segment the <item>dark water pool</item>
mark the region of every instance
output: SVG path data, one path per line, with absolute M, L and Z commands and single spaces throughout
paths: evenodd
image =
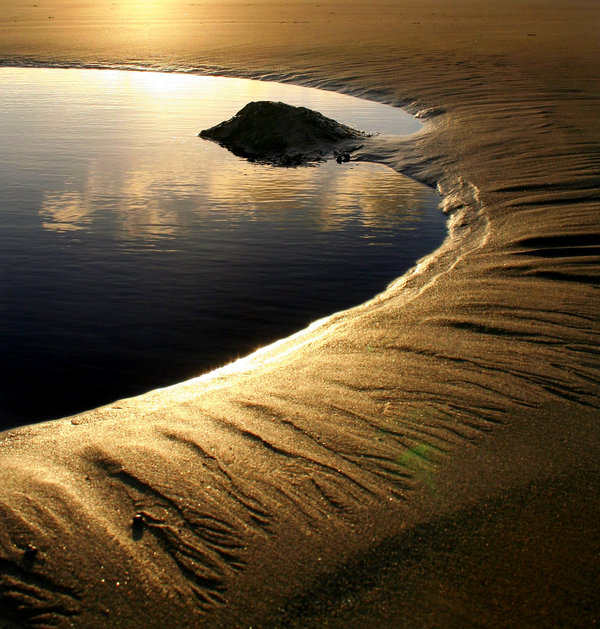
M 419 124 L 400 110 L 343 96 L 292 86 L 191 76 L 111 71 L 1 68 L 0 73 L 0 365 L 0 429 L 66 415 L 192 377 L 300 329 L 315 319 L 369 299 L 443 240 L 445 225 L 436 194 L 380 165 L 327 163 L 314 168 L 281 169 L 248 163 L 197 137 L 198 131 L 231 116 L 250 100 L 268 99 L 306 105 L 363 130 L 399 134 L 415 131 Z

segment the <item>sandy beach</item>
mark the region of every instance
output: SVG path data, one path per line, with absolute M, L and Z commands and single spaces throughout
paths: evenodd
M 370 1 L 265 2 L 51 2 L 39 5 L 7 0 L 0 6 L 0 64 L 154 68 L 285 81 L 339 91 L 403 107 L 426 122 L 423 132 L 403 140 L 371 138 L 357 158 L 382 162 L 440 191 L 450 232 L 443 246 L 367 303 L 324 320 L 243 360 L 201 377 L 72 417 L 0 433 L 0 627 L 588 627 L 600 624 L 600 517 L 598 304 L 600 179 L 600 6 L 593 0 Z

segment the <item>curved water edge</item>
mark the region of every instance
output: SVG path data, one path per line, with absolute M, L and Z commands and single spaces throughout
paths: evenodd
M 192 396 L 197 394 L 191 387 L 198 384 L 209 385 L 211 389 L 227 386 L 227 376 L 243 374 L 290 356 L 307 345 L 319 340 L 323 328 L 323 334 L 331 334 L 338 323 L 343 323 L 348 316 L 359 315 L 362 310 L 401 296 L 402 304 L 409 304 L 437 282 L 438 278 L 452 270 L 462 257 L 484 246 L 490 234 L 489 221 L 479 201 L 477 187 L 459 180 L 459 190 L 455 192 L 445 194 L 437 187 L 443 199 L 442 206 L 444 213 L 448 215 L 448 237 L 436 250 L 418 260 L 414 266 L 389 284 L 386 290 L 374 296 L 363 304 L 323 317 L 296 333 L 267 345 L 244 357 L 185 382 L 158 389 L 157 392 L 167 391 L 189 391 Z M 477 213 L 477 220 L 468 220 Z
M 387 107 L 381 109 L 381 120 L 375 120 L 371 123 L 368 119 L 368 115 L 376 116 L 379 110 L 370 108 L 361 113 L 360 107 L 355 113 L 351 108 L 351 105 L 348 105 L 349 109 L 347 115 L 353 116 L 353 121 L 356 119 L 369 125 L 373 125 L 372 127 L 366 126 L 367 130 L 372 132 L 379 128 L 390 133 L 397 133 L 396 129 L 400 129 L 402 130 L 414 128 L 414 124 L 408 121 L 408 116 L 406 116 L 400 112 L 395 111 L 390 109 L 390 113 L 394 115 L 388 118 Z M 382 156 L 378 151 L 378 146 L 384 146 L 386 151 L 390 152 L 390 148 L 394 155 L 397 141 L 403 142 L 407 140 L 405 136 L 400 136 L 397 138 L 393 136 L 389 136 L 384 134 L 385 135 L 377 135 L 368 139 L 357 156 L 357 161 L 377 163 L 384 163 Z M 342 108 L 347 107 L 342 99 L 338 105 L 336 100 L 331 103 L 325 98 L 321 103 L 321 99 L 318 96 L 314 97 L 311 93 L 307 92 L 307 96 L 301 96 L 304 94 L 299 89 L 298 93 L 290 92 L 290 94 L 285 93 L 289 98 L 302 100 L 304 97 L 314 101 L 318 107 L 320 105 L 327 108 L 334 108 L 338 107 L 340 110 L 338 115 L 344 115 L 345 112 L 342 112 Z M 177 87 L 178 83 L 170 82 L 163 86 L 160 82 L 156 82 L 154 78 L 149 75 L 149 79 L 152 89 L 156 89 L 162 91 Z M 410 281 L 411 285 L 414 284 L 414 277 L 421 269 L 428 268 L 429 264 L 424 264 L 422 263 L 410 271 L 411 280 Z M 44 82 L 54 82 L 54 78 L 50 75 L 50 78 L 44 78 Z M 240 83 L 240 89 L 243 91 L 247 89 L 253 90 Z M 359 302 L 358 301 L 349 300 L 345 303 L 355 304 Z M 208 91 L 212 90 L 210 82 L 206 87 Z M 401 116 L 396 122 L 395 118 L 399 112 Z M 290 326 L 286 331 L 286 335 L 289 332 Z M 155 388 L 155 385 L 148 388 Z M 322 316 L 320 312 L 318 316 Z M 237 84 L 233 83 L 234 87 Z M 110 81 L 115 80 L 111 78 Z
M 294 85 L 331 91 L 404 109 L 417 118 L 426 120 L 442 113 L 438 110 L 415 108 L 413 103 L 409 100 L 400 101 L 384 91 L 360 89 L 345 83 L 306 74 L 294 73 L 258 72 L 245 68 L 231 68 L 224 66 L 194 66 L 182 64 L 116 63 L 93 61 L 61 60 L 16 58 L 0 58 L 0 67 L 80 69 L 112 70 L 150 72 L 246 79 Z

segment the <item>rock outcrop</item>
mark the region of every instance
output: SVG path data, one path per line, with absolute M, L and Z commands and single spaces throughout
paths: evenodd
M 199 133 L 200 137 L 214 141 L 225 147 L 236 155 L 253 160 L 283 166 L 294 166 L 322 160 L 332 153 L 348 155 L 352 148 L 351 144 L 364 137 L 364 133 L 330 119 L 317 112 L 304 107 L 296 107 L 281 102 L 259 101 L 249 103 L 232 118 Z

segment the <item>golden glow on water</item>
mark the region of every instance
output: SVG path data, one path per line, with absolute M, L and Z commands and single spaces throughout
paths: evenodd
M 178 86 L 185 82 L 185 76 L 161 72 L 126 72 L 118 70 L 103 70 L 101 78 L 105 84 L 107 89 L 114 90 L 119 90 L 137 93 L 137 97 L 144 100 L 148 98 L 159 100 L 161 97 L 169 97 L 172 93 L 176 91 Z M 78 79 L 83 84 L 87 84 L 90 78 L 84 76 Z
M 44 229 L 60 232 L 69 232 L 81 230 L 93 230 L 106 218 L 101 199 L 117 199 L 110 212 L 116 220 L 115 237 L 127 240 L 161 236 L 165 237 L 174 235 L 183 225 L 174 208 L 161 202 L 154 191 L 160 186 L 169 183 L 162 180 L 159 174 L 138 172 L 118 173 L 108 164 L 99 164 L 97 169 L 91 170 L 87 177 L 75 185 L 70 184 L 68 190 L 50 192 L 46 194 L 40 208 L 39 213 Z
M 31 117 L 22 133 L 36 137 L 35 153 L 22 161 L 43 160 L 44 150 L 55 169 L 55 143 L 66 141 L 72 153 L 64 152 L 65 174 L 44 189 L 38 212 L 44 229 L 63 233 L 97 229 L 98 225 L 112 223 L 117 239 L 170 237 L 187 229 L 193 219 L 213 220 L 217 211 L 231 224 L 251 220 L 257 212 L 264 218 L 278 222 L 282 229 L 300 221 L 321 232 L 342 229 L 349 220 L 358 220 L 364 226 L 376 228 L 418 221 L 422 189 L 381 165 L 330 163 L 313 168 L 280 169 L 260 166 L 238 159 L 214 144 L 198 138 L 197 132 L 233 115 L 250 100 L 275 99 L 316 108 L 337 119 L 364 129 L 375 113 L 405 115 L 397 110 L 336 94 L 301 88 L 248 81 L 152 72 L 37 69 L 35 86 L 27 85 L 5 107 L 8 117 L 16 101 L 19 115 Z M 0 73 L 0 90 L 6 77 L 9 86 L 25 84 L 31 69 L 4 68 Z M 63 126 L 55 139 L 48 136 L 52 128 L 46 120 L 59 120 Z M 298 213 L 298 204 L 307 203 L 312 194 L 321 199 Z
M 341 170 L 332 183 L 331 187 L 324 193 L 325 207 L 350 208 L 352 199 L 360 207 L 360 219 L 363 225 L 375 228 L 382 228 L 390 224 L 390 209 L 394 207 L 402 207 L 404 211 L 395 215 L 393 223 L 396 228 L 403 223 L 412 223 L 419 220 L 419 208 L 422 202 L 421 191 L 408 180 L 400 177 L 394 177 L 395 173 L 383 166 L 374 164 L 358 164 L 352 167 Z M 339 228 L 344 213 L 324 213 L 321 218 L 321 230 Z M 392 176 L 391 180 L 386 179 L 388 174 Z
M 196 217 L 214 218 L 215 207 L 231 226 L 240 221 L 266 219 L 278 222 L 283 230 L 300 221 L 318 232 L 342 229 L 349 220 L 358 220 L 364 226 L 373 228 L 400 227 L 405 222 L 410 229 L 419 219 L 423 198 L 412 182 L 402 179 L 384 166 L 366 163 L 342 167 L 329 163 L 313 168 L 282 170 L 241 163 L 219 154 L 223 150 L 217 147 L 207 147 L 215 159 L 224 158 L 225 162 L 221 167 L 229 165 L 227 177 L 220 169 L 209 172 L 205 167 L 200 176 L 188 172 L 189 162 L 172 163 L 170 172 L 165 173 L 160 162 L 162 154 L 129 172 L 118 172 L 112 164 L 98 163 L 83 180 L 65 182 L 66 189 L 47 192 L 38 211 L 45 229 L 61 232 L 95 229 L 106 218 L 102 199 L 119 199 L 110 210 L 117 224 L 115 236 L 126 240 L 149 237 L 172 236 L 185 230 L 190 220 L 190 214 L 177 208 L 186 195 L 181 181 L 202 189 L 194 194 Z M 298 216 L 297 201 L 309 198 L 309 194 L 320 200 Z M 156 192 L 162 189 L 172 191 L 171 196 L 162 196 Z
M 370 133 L 377 132 L 400 135 L 410 134 L 420 130 L 423 126 L 417 120 L 400 110 L 389 106 L 336 93 L 285 84 L 218 77 L 161 72 L 141 71 L 132 72 L 117 70 L 65 70 L 53 68 L 35 68 L 36 93 L 51 95 L 52 100 L 61 103 L 68 99 L 74 103 L 91 103 L 97 108 L 103 107 L 103 98 L 112 96 L 117 100 L 134 99 L 140 115 L 148 111 L 155 115 L 155 109 L 168 103 L 170 108 L 176 108 L 178 116 L 190 118 L 193 114 L 200 123 L 212 121 L 219 122 L 225 117 L 235 113 L 248 102 L 254 100 L 282 100 L 293 105 L 301 105 L 321 111 L 325 115 Z M 5 67 L 0 70 L 0 89 L 6 80 L 11 87 L 28 81 L 32 68 Z M 201 100 L 214 101 L 211 119 L 198 118 Z M 59 82 L 62 89 L 55 89 Z
M 42 225 L 44 229 L 60 232 L 76 231 L 84 229 L 92 222 L 92 215 L 81 201 L 81 195 L 74 191 L 66 191 L 62 192 L 49 193 L 44 200 L 39 211 L 40 218 L 42 219 Z

